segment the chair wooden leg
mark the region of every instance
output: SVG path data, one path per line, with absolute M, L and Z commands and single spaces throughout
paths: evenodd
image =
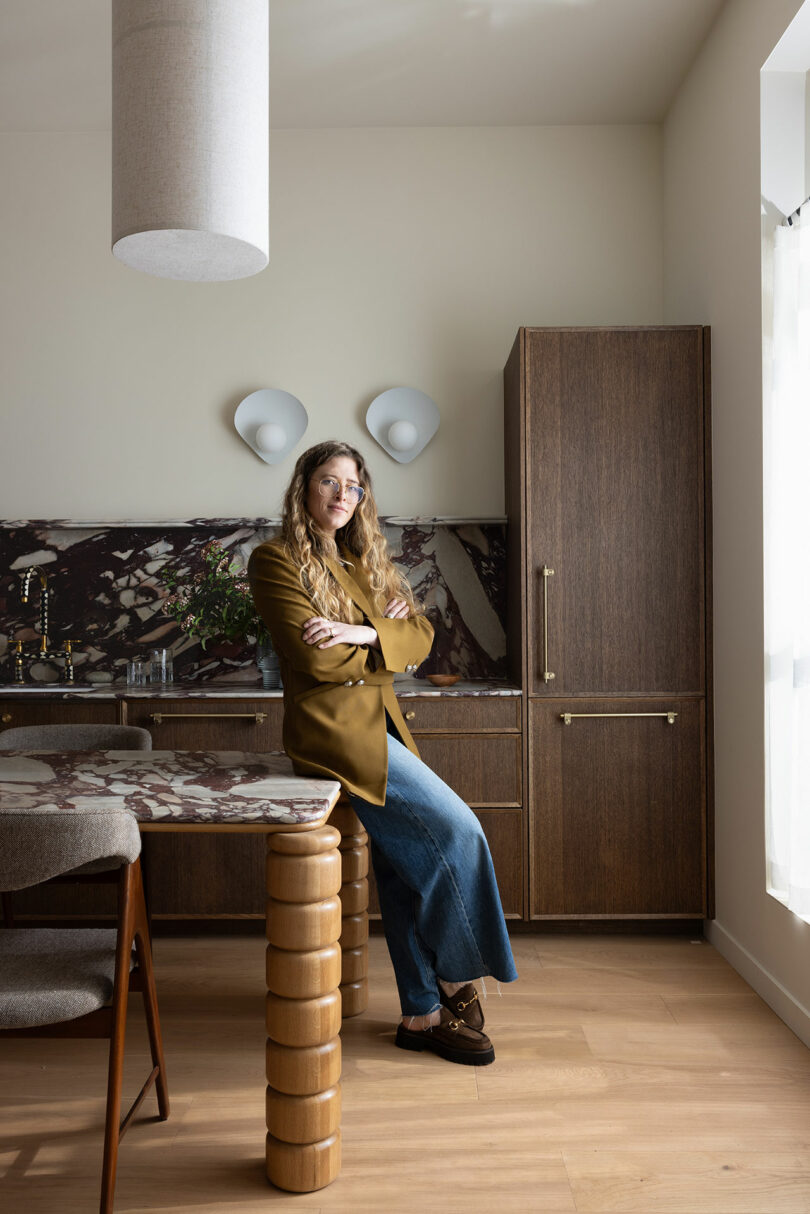
M 0 895 L 0 902 L 2 906 L 4 925 L 7 928 L 13 928 L 14 924 L 13 909 L 13 897 L 11 892 L 3 892 Z
M 153 1067 L 157 1068 L 156 1085 L 160 1120 L 167 1120 L 170 1108 L 156 991 L 149 928 L 140 872 L 135 873 L 135 948 L 141 979 L 142 993 Z
M 152 896 L 150 859 L 151 837 L 147 834 L 141 834 L 142 851 L 139 858 L 144 904 L 145 902 L 146 920 L 149 938 L 149 948 L 151 954 L 152 942 L 152 913 L 151 908 Z
M 100 1214 L 112 1214 L 118 1153 L 123 1064 L 131 953 L 134 931 L 134 881 L 133 864 L 122 867 L 119 885 L 119 913 L 112 1013 L 112 1026 L 109 1062 Z

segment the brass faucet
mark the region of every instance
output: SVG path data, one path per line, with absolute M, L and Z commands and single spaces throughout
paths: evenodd
M 40 588 L 40 632 L 41 636 L 40 651 L 44 654 L 48 649 L 48 613 L 50 597 L 50 591 L 48 585 L 48 576 L 40 566 L 32 565 L 26 569 L 22 579 L 21 592 L 21 602 L 27 605 L 30 592 L 30 584 L 33 576 L 36 572 L 39 576 Z
M 23 659 L 42 659 L 65 658 L 63 681 L 70 684 L 74 683 L 74 673 L 72 649 L 75 640 L 65 640 L 63 650 L 52 650 L 48 639 L 50 592 L 47 573 L 39 566 L 33 565 L 27 568 L 22 576 L 21 591 L 21 600 L 24 605 L 28 603 L 32 578 L 37 574 L 40 586 L 40 639 L 39 648 L 32 652 L 24 652 L 22 641 L 14 641 L 14 683 L 24 683 Z

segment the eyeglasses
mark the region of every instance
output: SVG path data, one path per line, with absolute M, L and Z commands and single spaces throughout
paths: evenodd
M 344 485 L 335 478 L 328 477 L 320 480 L 318 484 L 319 491 L 322 496 L 338 498 Z M 355 505 L 359 504 L 364 495 L 364 488 L 360 485 L 349 483 L 344 483 L 347 500 Z

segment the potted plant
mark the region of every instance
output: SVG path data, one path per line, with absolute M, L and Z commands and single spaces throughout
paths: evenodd
M 184 632 L 199 639 L 203 650 L 213 638 L 236 642 L 255 639 L 257 647 L 257 662 L 264 688 L 281 687 L 278 659 L 273 650 L 269 633 L 256 611 L 244 571 L 229 555 L 217 541 L 210 541 L 202 550 L 203 568 L 192 575 L 170 568 L 161 575 L 169 593 L 163 604 L 163 613 L 173 618 Z

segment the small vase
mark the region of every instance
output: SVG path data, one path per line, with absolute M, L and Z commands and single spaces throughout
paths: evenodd
M 212 657 L 225 660 L 235 661 L 244 656 L 245 646 L 244 641 L 238 641 L 218 640 L 209 645 L 205 652 Z
M 282 687 L 279 663 L 278 658 L 269 640 L 259 640 L 257 644 L 256 663 L 262 678 L 263 689 L 277 689 Z

